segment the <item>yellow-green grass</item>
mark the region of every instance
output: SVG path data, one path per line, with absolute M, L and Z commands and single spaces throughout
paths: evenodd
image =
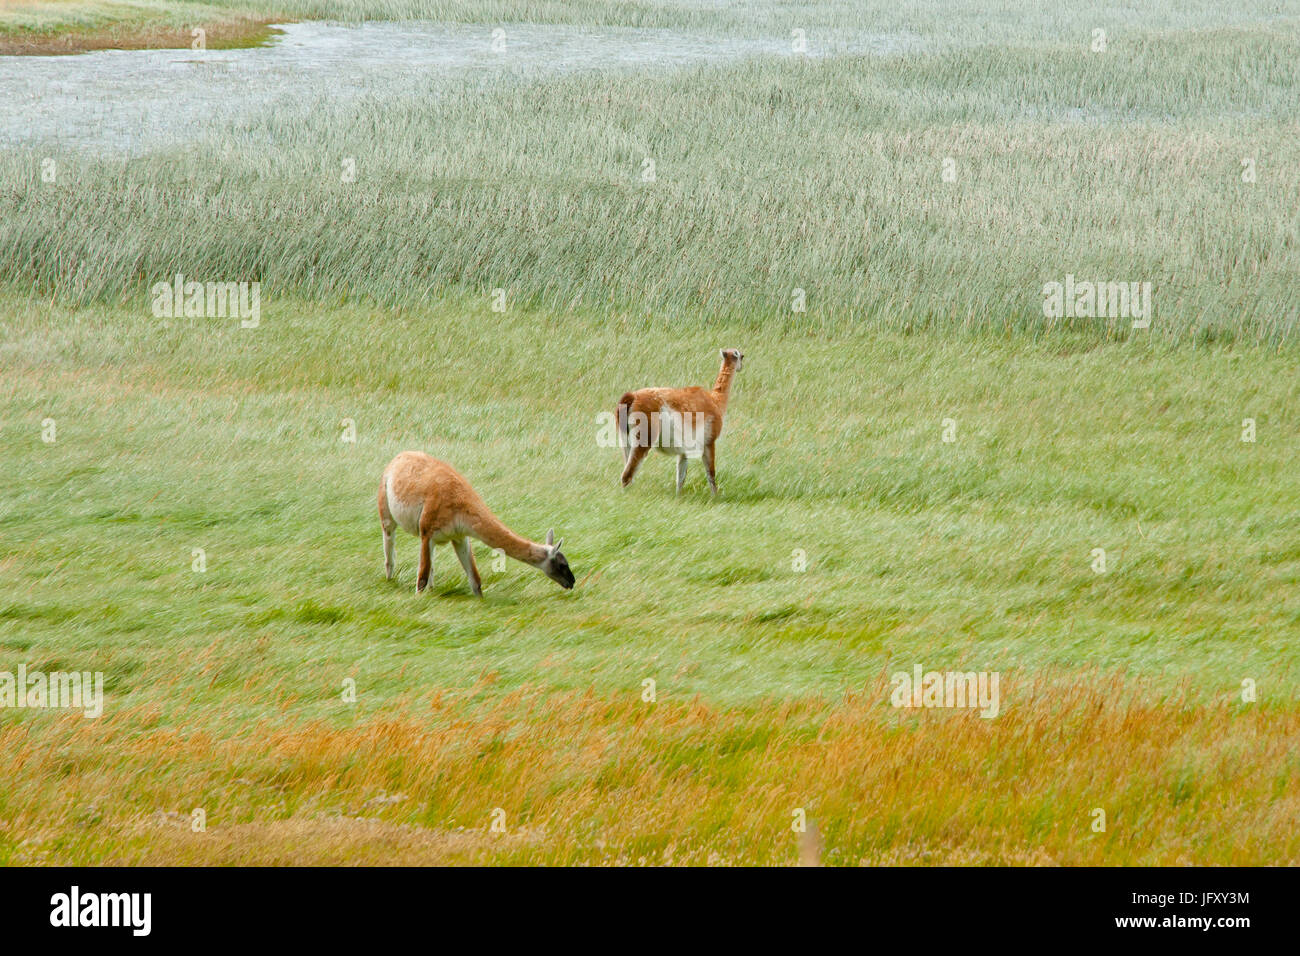
M 793 862 L 792 810 L 802 806 L 824 835 L 823 862 L 1297 863 L 1296 641 L 1300 634 L 1300 475 L 1294 467 L 1300 394 L 1292 356 L 1247 347 L 1191 348 L 1144 340 L 1098 345 L 1088 336 L 990 338 L 784 332 L 708 323 L 705 317 L 490 310 L 490 300 L 452 299 L 415 309 L 267 301 L 257 330 L 228 319 L 155 319 L 147 301 L 80 309 L 7 295 L 0 316 L 0 669 L 103 670 L 108 694 L 102 720 L 26 710 L 0 710 L 7 786 L 0 801 L 0 857 L 11 862 Z M 457 464 L 509 525 L 536 539 L 554 525 L 580 581 L 570 593 L 515 562 L 499 573 L 482 547 L 486 600 L 473 600 L 447 548 L 436 555 L 432 593 L 414 594 L 415 539 L 399 537 L 397 581 L 384 581 L 374 494 L 382 464 L 402 448 L 421 448 Z M 627 492 L 617 487 L 618 450 L 598 447 L 596 418 L 629 386 L 709 381 L 723 344 L 746 351 L 719 454 L 720 499 L 710 501 L 698 471 L 675 499 L 669 459 L 653 456 Z M 915 666 L 1002 673 L 1002 714 L 892 709 L 887 675 Z M 207 833 L 188 830 L 194 808 L 207 810 Z M 345 678 L 356 680 L 357 704 L 341 699 Z M 1257 441 L 1242 442 L 1243 419 L 1256 420 Z M 658 703 L 642 702 L 644 680 L 655 680 Z M 1092 570 L 1096 547 L 1108 551 L 1106 573 Z M 1105 834 L 1091 829 L 1097 807 L 1108 813 Z M 943 442 L 943 418 L 956 421 L 956 442 Z M 489 830 L 499 806 L 508 832 Z

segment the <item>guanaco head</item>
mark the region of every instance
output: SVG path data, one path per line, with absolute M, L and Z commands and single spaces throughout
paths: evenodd
M 553 528 L 547 532 L 546 543 L 547 556 L 538 567 L 550 578 L 566 589 L 573 589 L 575 582 L 575 578 L 570 568 L 566 558 L 560 550 L 562 541 L 556 543 Z
M 720 350 L 724 365 L 729 365 L 733 367 L 734 371 L 739 371 L 742 366 L 744 356 L 739 349 L 731 348 Z

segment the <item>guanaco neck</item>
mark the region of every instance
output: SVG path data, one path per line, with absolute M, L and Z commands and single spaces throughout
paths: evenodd
M 735 373 L 734 364 L 724 360 L 714 384 L 713 391 L 720 406 L 725 410 L 729 397 L 729 392 Z
M 511 558 L 536 567 L 545 561 L 547 554 L 545 547 L 520 536 L 514 533 L 492 514 L 478 516 L 470 522 L 468 531 L 491 548 L 498 548 L 505 554 Z

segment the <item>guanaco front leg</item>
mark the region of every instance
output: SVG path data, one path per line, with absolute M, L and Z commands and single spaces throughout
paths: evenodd
M 687 473 L 688 461 L 686 455 L 682 454 L 678 456 L 676 483 L 676 493 L 680 495 L 683 489 Z
M 464 569 L 472 591 L 474 595 L 481 598 L 482 594 L 481 580 L 476 565 L 470 540 L 462 538 L 453 542 L 453 546 Z
M 708 481 L 712 494 L 716 495 L 718 491 L 715 476 L 715 444 L 711 441 L 705 445 L 703 452 L 703 460 L 705 465 Z

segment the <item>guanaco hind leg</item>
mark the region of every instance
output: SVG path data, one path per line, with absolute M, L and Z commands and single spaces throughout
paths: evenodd
M 420 545 L 419 565 L 417 581 L 417 593 L 423 592 L 428 584 L 432 568 L 431 545 L 430 536 L 426 534 L 421 536 Z
M 381 524 L 386 578 L 391 580 L 394 574 L 395 560 L 395 547 L 394 532 L 396 523 L 389 510 L 387 502 L 387 494 L 385 481 L 381 480 L 378 498 L 378 507 Z
M 676 491 L 678 495 L 682 492 L 687 474 L 688 460 L 685 454 L 678 455 L 676 482 Z
M 649 446 L 638 444 L 632 448 L 631 452 L 624 469 L 621 480 L 622 484 L 626 486 L 630 483 L 638 468 L 646 456 L 649 450 Z

